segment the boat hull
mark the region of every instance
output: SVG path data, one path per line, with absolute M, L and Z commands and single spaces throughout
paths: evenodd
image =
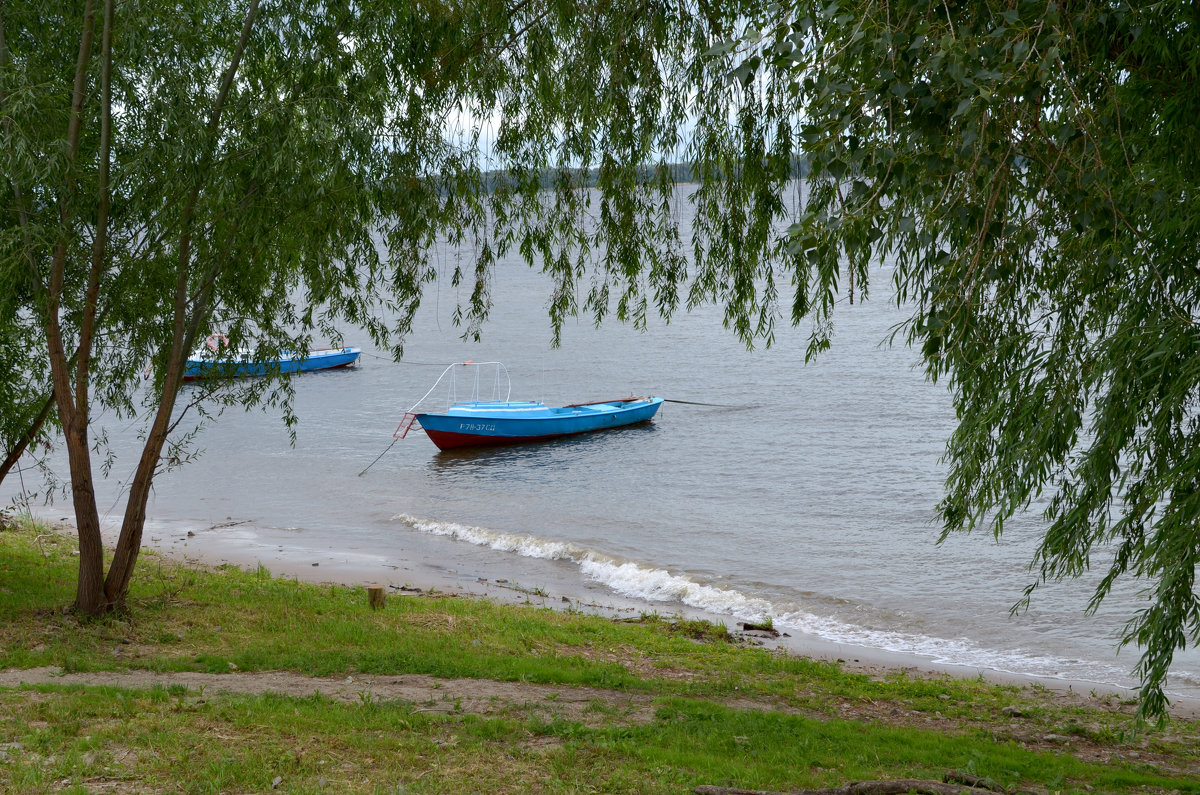
M 434 444 L 443 450 L 471 447 L 520 444 L 632 425 L 651 420 L 663 402 L 661 398 L 640 398 L 551 408 L 543 404 L 505 401 L 456 404 L 444 414 L 425 413 L 416 415 L 416 420 Z
M 241 360 L 234 362 L 216 361 L 194 358 L 188 360 L 184 376 L 185 382 L 207 378 L 221 378 L 259 376 L 275 372 L 286 373 L 306 372 L 346 367 L 355 364 L 361 353 L 361 349 L 357 347 L 312 350 L 305 355 L 296 353 L 284 354 L 278 360 L 262 361 Z

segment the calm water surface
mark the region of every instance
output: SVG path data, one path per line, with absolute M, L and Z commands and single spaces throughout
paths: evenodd
M 1043 525 L 1035 515 L 1013 523 L 1002 542 L 982 534 L 955 537 L 938 546 L 934 513 L 946 470 L 939 460 L 954 418 L 948 393 L 923 378 L 914 351 L 882 343 L 903 315 L 887 298 L 887 272 L 876 272 L 874 299 L 838 308 L 833 349 L 808 366 L 802 363 L 807 330 L 782 329 L 774 348 L 749 352 L 721 326 L 719 311 L 703 310 L 641 333 L 615 323 L 598 330 L 585 321 L 567 328 L 561 349 L 550 350 L 546 282 L 519 263 L 501 263 L 495 278 L 495 310 L 482 344 L 463 343 L 449 320 L 457 295 L 431 291 L 402 363 L 393 363 L 348 329 L 346 342 L 365 348 L 357 368 L 301 376 L 296 383 L 299 436 L 294 448 L 275 414 L 228 412 L 201 436 L 202 459 L 159 479 L 151 509 L 153 521 L 206 529 L 237 522 L 229 534 L 254 526 L 285 531 L 285 546 L 406 562 L 418 559 L 468 578 L 507 572 L 532 588 L 553 581 L 644 600 L 661 613 L 693 607 L 741 621 L 771 617 L 776 627 L 830 641 L 921 655 L 931 662 L 1129 687 L 1137 649 L 1116 653 L 1116 634 L 1135 606 L 1135 589 L 1120 589 L 1097 616 L 1083 616 L 1092 580 L 1039 588 L 1030 611 L 1011 617 L 1009 610 L 1032 575 L 1026 570 Z M 358 476 L 387 446 L 403 412 L 424 394 L 448 362 L 465 359 L 505 361 L 513 379 L 513 398 L 565 403 L 643 393 L 720 407 L 667 403 L 652 424 L 532 446 L 442 453 L 416 431 Z M 1177 695 L 1200 698 L 1200 657 L 1189 651 L 1179 658 L 1169 689 Z M 119 516 L 118 486 L 110 483 L 104 498 Z

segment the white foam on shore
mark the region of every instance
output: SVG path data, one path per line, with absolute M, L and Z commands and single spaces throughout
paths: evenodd
M 1032 653 L 1020 649 L 998 650 L 983 648 L 966 638 L 949 639 L 891 630 L 871 629 L 807 611 L 795 603 L 778 603 L 734 589 L 699 583 L 685 575 L 632 561 L 623 561 L 577 544 L 400 514 L 393 517 L 419 531 L 525 557 L 566 562 L 578 567 L 582 575 L 622 596 L 653 603 L 676 603 L 715 615 L 753 623 L 769 620 L 777 630 L 807 634 L 828 642 L 928 658 L 931 664 L 984 669 L 1001 673 L 1049 679 L 1075 680 L 1124 688 L 1137 686 L 1128 670 L 1094 661 L 1070 660 Z

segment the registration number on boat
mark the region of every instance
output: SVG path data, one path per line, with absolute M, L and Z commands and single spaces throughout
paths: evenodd
M 471 423 L 460 423 L 460 431 L 495 431 L 496 427 L 495 424 Z

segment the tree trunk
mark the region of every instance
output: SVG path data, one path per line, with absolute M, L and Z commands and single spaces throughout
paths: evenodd
M 73 412 L 69 423 L 64 421 L 64 433 L 70 462 L 73 503 L 76 520 L 80 559 L 75 608 L 86 615 L 99 615 L 108 608 L 104 596 L 103 561 L 103 544 L 91 470 L 86 420 L 79 412 Z M 60 417 L 62 413 L 62 403 L 67 401 L 60 401 Z
M 68 178 L 68 191 L 60 199 L 60 221 L 63 227 L 53 253 L 44 307 L 47 336 L 47 349 L 55 398 L 68 452 L 80 556 L 76 606 L 79 611 L 93 615 L 103 611 L 103 551 L 98 510 L 96 506 L 88 440 L 88 407 L 86 390 L 82 402 L 76 402 L 77 393 L 71 389 L 69 363 L 64 349 L 59 314 L 66 270 L 68 229 L 73 219 L 74 181 Z M 72 98 L 71 113 L 66 140 L 66 158 L 71 162 L 77 157 L 81 132 L 87 70 L 95 24 L 95 7 L 93 1 L 86 3 Z
M 109 606 L 116 608 L 123 605 L 140 548 L 146 515 L 146 507 L 161 453 L 171 428 L 171 419 L 186 363 L 186 355 L 199 315 L 188 313 L 192 304 L 188 292 L 191 275 L 191 247 L 192 221 L 211 154 L 217 143 L 221 115 L 250 36 L 258 10 L 259 0 L 250 0 L 239 40 L 223 78 L 208 124 L 208 149 L 200 159 L 197 179 L 183 209 L 174 301 L 174 323 L 171 346 L 163 387 L 155 417 L 130 487 L 124 518 L 111 565 L 103 588 Z
M 146 508 L 160 456 L 169 432 L 170 418 L 181 381 L 183 366 L 172 356 L 154 422 L 145 442 L 139 463 L 131 483 L 122 526 L 107 576 L 103 584 L 104 597 L 109 607 L 115 609 L 123 606 L 134 567 L 139 553 L 146 515 Z

